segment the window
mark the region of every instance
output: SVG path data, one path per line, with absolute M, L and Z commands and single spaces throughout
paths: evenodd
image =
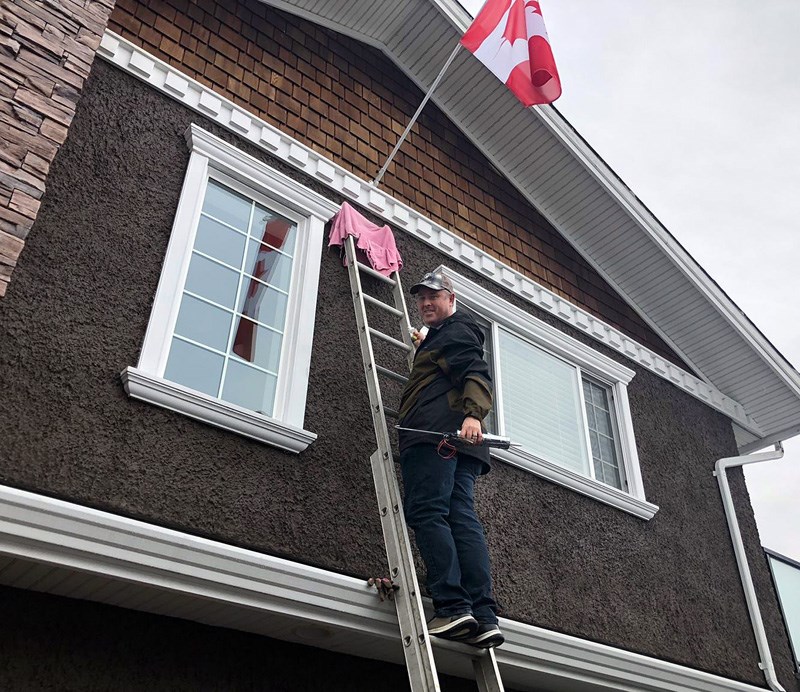
M 303 450 L 316 436 L 302 428 L 305 405 L 324 223 L 336 212 L 335 204 L 199 128 L 192 126 L 186 135 L 192 151 L 161 278 L 138 366 L 122 372 L 128 394 L 295 452 Z
M 269 416 L 273 411 L 292 272 L 297 223 L 210 178 L 207 185 L 164 375 L 166 379 Z
M 520 446 L 507 451 L 493 451 L 497 457 L 580 492 L 644 518 L 650 518 L 658 508 L 645 501 L 627 398 L 627 384 L 634 375 L 633 371 L 503 300 L 447 268 L 440 267 L 453 281 L 458 298 L 458 309 L 469 311 L 477 320 L 485 334 L 485 355 L 492 369 L 495 387 L 495 409 L 486 422 L 490 430 L 509 437 Z
M 796 669 L 800 674 L 800 563 L 772 551 L 765 550 L 767 557 L 784 622 L 793 654 Z

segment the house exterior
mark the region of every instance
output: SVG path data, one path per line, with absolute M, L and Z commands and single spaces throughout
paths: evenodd
M 4 297 L 0 298 L 0 595 L 4 611 L 2 689 L 339 690 L 408 689 L 393 605 L 380 602 L 365 580 L 388 572 L 369 462 L 375 444 L 347 274 L 337 251 L 326 250 L 326 224 L 344 201 L 394 230 L 407 281 L 441 265 L 456 285 L 460 305 L 483 323 L 498 391 L 491 426 L 523 444 L 517 452 L 499 452 L 478 493 L 507 643 L 496 655 L 508 690 L 758 690 L 768 686 L 714 470 L 716 461 L 760 449 L 800 433 L 800 377 L 553 108 L 526 110 L 473 58 L 462 52 L 378 187 L 371 181 L 469 20 L 451 0 L 410 0 L 396 3 L 121 0 L 52 6 L 23 1 L 3 10 L 4 146 L 0 240 Z M 784 690 L 798 689 L 790 646 L 740 469 L 726 472 L 775 675 Z M 439 662 L 445 690 L 474 689 L 467 661 L 445 652 Z

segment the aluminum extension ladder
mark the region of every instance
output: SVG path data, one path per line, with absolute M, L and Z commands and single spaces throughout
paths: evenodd
M 383 408 L 379 376 L 404 383 L 408 378 L 375 363 L 372 336 L 406 353 L 409 371 L 413 362 L 414 350 L 410 334 L 411 325 L 398 272 L 386 277 L 357 260 L 353 237 L 349 235 L 344 244 L 361 350 L 378 448 L 370 458 L 391 578 L 399 588 L 394 595 L 411 692 L 440 692 L 440 687 L 432 647 L 432 638 L 427 632 L 421 594 L 417 578 L 408 532 L 404 518 L 386 418 L 386 414 L 397 416 L 396 412 Z M 493 648 L 482 650 L 467 645 L 438 640 L 435 645 L 470 656 L 479 692 L 503 692 L 503 686 Z M 389 313 L 398 320 L 402 341 L 369 327 L 366 303 Z M 391 286 L 394 307 L 362 292 L 361 272 Z

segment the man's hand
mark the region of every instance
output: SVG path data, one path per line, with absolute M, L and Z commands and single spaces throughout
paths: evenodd
M 425 334 L 415 328 L 411 330 L 411 337 L 414 347 L 418 348 L 425 339 Z
M 483 439 L 481 424 L 479 420 L 468 415 L 463 421 L 460 432 L 460 436 L 469 442 L 476 444 L 480 444 Z

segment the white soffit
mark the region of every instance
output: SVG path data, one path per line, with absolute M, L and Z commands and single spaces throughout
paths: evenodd
M 461 50 L 432 98 L 488 158 L 675 350 L 711 384 L 741 404 L 764 432 L 764 438 L 789 437 L 800 432 L 800 376 L 682 247 L 552 107 L 527 109 L 471 55 Z M 422 89 L 429 87 L 471 19 L 455 0 L 407 0 L 395 3 L 376 3 L 366 0 L 261 0 L 382 49 Z
M 195 621 L 245 631 L 361 657 L 403 664 L 402 649 L 395 610 L 392 602 L 380 602 L 374 590 L 365 581 L 68 502 L 0 485 L 0 584 Z M 507 640 L 496 656 L 505 684 L 516 689 L 546 692 L 757 692 L 762 689 L 698 670 L 510 620 L 501 619 Z M 452 645 L 436 648 L 437 667 L 444 673 L 472 678 L 469 657 Z

